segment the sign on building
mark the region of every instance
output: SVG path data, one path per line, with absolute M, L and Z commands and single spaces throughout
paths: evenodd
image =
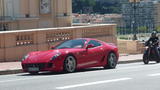
M 51 0 L 40 0 L 40 14 L 47 14 L 51 13 Z

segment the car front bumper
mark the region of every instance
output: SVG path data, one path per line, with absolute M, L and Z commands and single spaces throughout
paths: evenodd
M 61 71 L 64 69 L 61 67 L 62 65 L 51 63 L 53 62 L 48 62 L 50 63 L 22 63 L 22 67 L 24 72 L 35 72 L 48 71 Z

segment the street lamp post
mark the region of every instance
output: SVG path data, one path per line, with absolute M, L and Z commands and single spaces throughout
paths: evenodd
M 136 8 L 137 10 L 136 3 L 141 1 L 139 0 L 130 0 L 128 1 L 132 4 L 133 8 L 133 16 L 132 23 L 131 23 L 133 27 L 133 40 L 137 40 L 137 26 L 136 13 Z

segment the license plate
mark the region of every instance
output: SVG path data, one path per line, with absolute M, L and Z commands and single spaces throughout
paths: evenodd
M 28 71 L 32 72 L 39 71 L 39 68 L 37 67 L 30 67 L 29 66 Z

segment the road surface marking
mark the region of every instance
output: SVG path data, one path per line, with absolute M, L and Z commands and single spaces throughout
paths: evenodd
M 151 74 L 147 76 L 160 76 L 160 73 L 154 73 L 156 74 Z
M 56 87 L 56 89 L 66 89 L 73 88 L 86 86 L 93 85 L 101 84 L 114 82 L 123 81 L 133 79 L 131 78 L 121 78 L 119 79 L 115 79 L 109 80 L 99 81 L 86 83 L 78 84 L 65 86 L 60 87 Z

